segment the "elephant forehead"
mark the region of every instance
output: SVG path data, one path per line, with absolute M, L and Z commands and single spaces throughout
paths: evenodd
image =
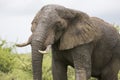
M 46 5 L 40 10 L 53 10 L 62 8 L 66 8 L 64 7 L 59 5 L 49 4 L 51 5 Z
M 37 22 L 40 21 L 38 20 L 42 18 L 46 19 L 44 18 L 48 19 L 49 18 L 55 20 L 56 18 L 57 16 L 58 18 L 58 12 L 56 10 L 60 9 L 61 11 L 61 9 L 64 10 L 65 8 L 65 7 L 58 5 L 54 5 L 50 4 L 52 5 L 47 5 L 43 7 L 42 8 L 36 15 L 33 20 L 32 22 Z

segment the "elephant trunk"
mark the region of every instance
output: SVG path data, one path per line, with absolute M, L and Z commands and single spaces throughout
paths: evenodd
M 42 80 L 42 66 L 43 54 L 39 54 L 41 53 L 38 51 L 40 48 L 41 47 L 39 42 L 35 41 L 34 40 L 31 44 L 32 48 L 32 61 L 33 75 L 33 80 Z
M 46 38 L 46 34 L 44 33 L 46 33 L 45 28 L 41 29 L 41 27 L 39 30 L 41 30 L 41 31 L 37 31 L 38 30 L 37 28 L 36 31 L 36 32 L 33 34 L 33 37 L 31 42 L 32 52 L 32 61 L 33 75 L 34 80 L 42 80 L 42 68 L 43 54 L 39 51 L 44 51 L 46 49 L 46 45 L 45 47 L 44 44 Z

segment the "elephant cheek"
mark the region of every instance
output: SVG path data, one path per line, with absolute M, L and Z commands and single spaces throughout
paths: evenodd
M 51 34 L 50 32 L 46 39 L 44 44 L 47 48 L 48 45 L 52 45 L 54 42 L 54 33 L 51 32 Z

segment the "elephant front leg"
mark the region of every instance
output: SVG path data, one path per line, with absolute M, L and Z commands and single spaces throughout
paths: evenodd
M 86 78 L 87 74 L 86 76 L 86 70 L 85 69 L 81 69 L 77 70 L 76 68 L 75 72 L 75 76 L 76 80 L 87 80 Z
M 63 65 L 62 63 L 58 62 L 54 61 L 56 62 L 53 61 L 52 66 L 53 80 L 67 80 L 67 66 Z
M 76 80 L 88 80 L 90 78 L 91 74 L 91 61 L 88 61 L 87 63 L 83 60 L 79 59 L 76 57 L 74 57 L 75 62 L 74 60 L 75 73 L 75 76 Z
M 79 48 L 74 49 L 76 50 L 74 51 L 73 49 L 73 56 L 75 71 L 75 76 L 76 80 L 88 80 L 91 76 L 91 57 L 90 52 L 88 48 L 88 46 L 83 46 Z
M 53 80 L 67 80 L 67 66 L 60 61 L 57 61 L 53 59 L 52 62 L 52 68 Z

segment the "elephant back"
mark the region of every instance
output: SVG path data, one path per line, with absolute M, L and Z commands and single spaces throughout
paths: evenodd
M 91 19 L 93 23 L 97 28 L 98 26 L 101 31 L 101 37 L 99 41 L 99 43 L 100 41 L 102 45 L 103 43 L 107 48 L 111 48 L 115 47 L 120 39 L 119 40 L 120 37 L 119 32 L 117 30 L 113 25 L 108 23 L 101 19 L 96 17 L 91 17 Z

